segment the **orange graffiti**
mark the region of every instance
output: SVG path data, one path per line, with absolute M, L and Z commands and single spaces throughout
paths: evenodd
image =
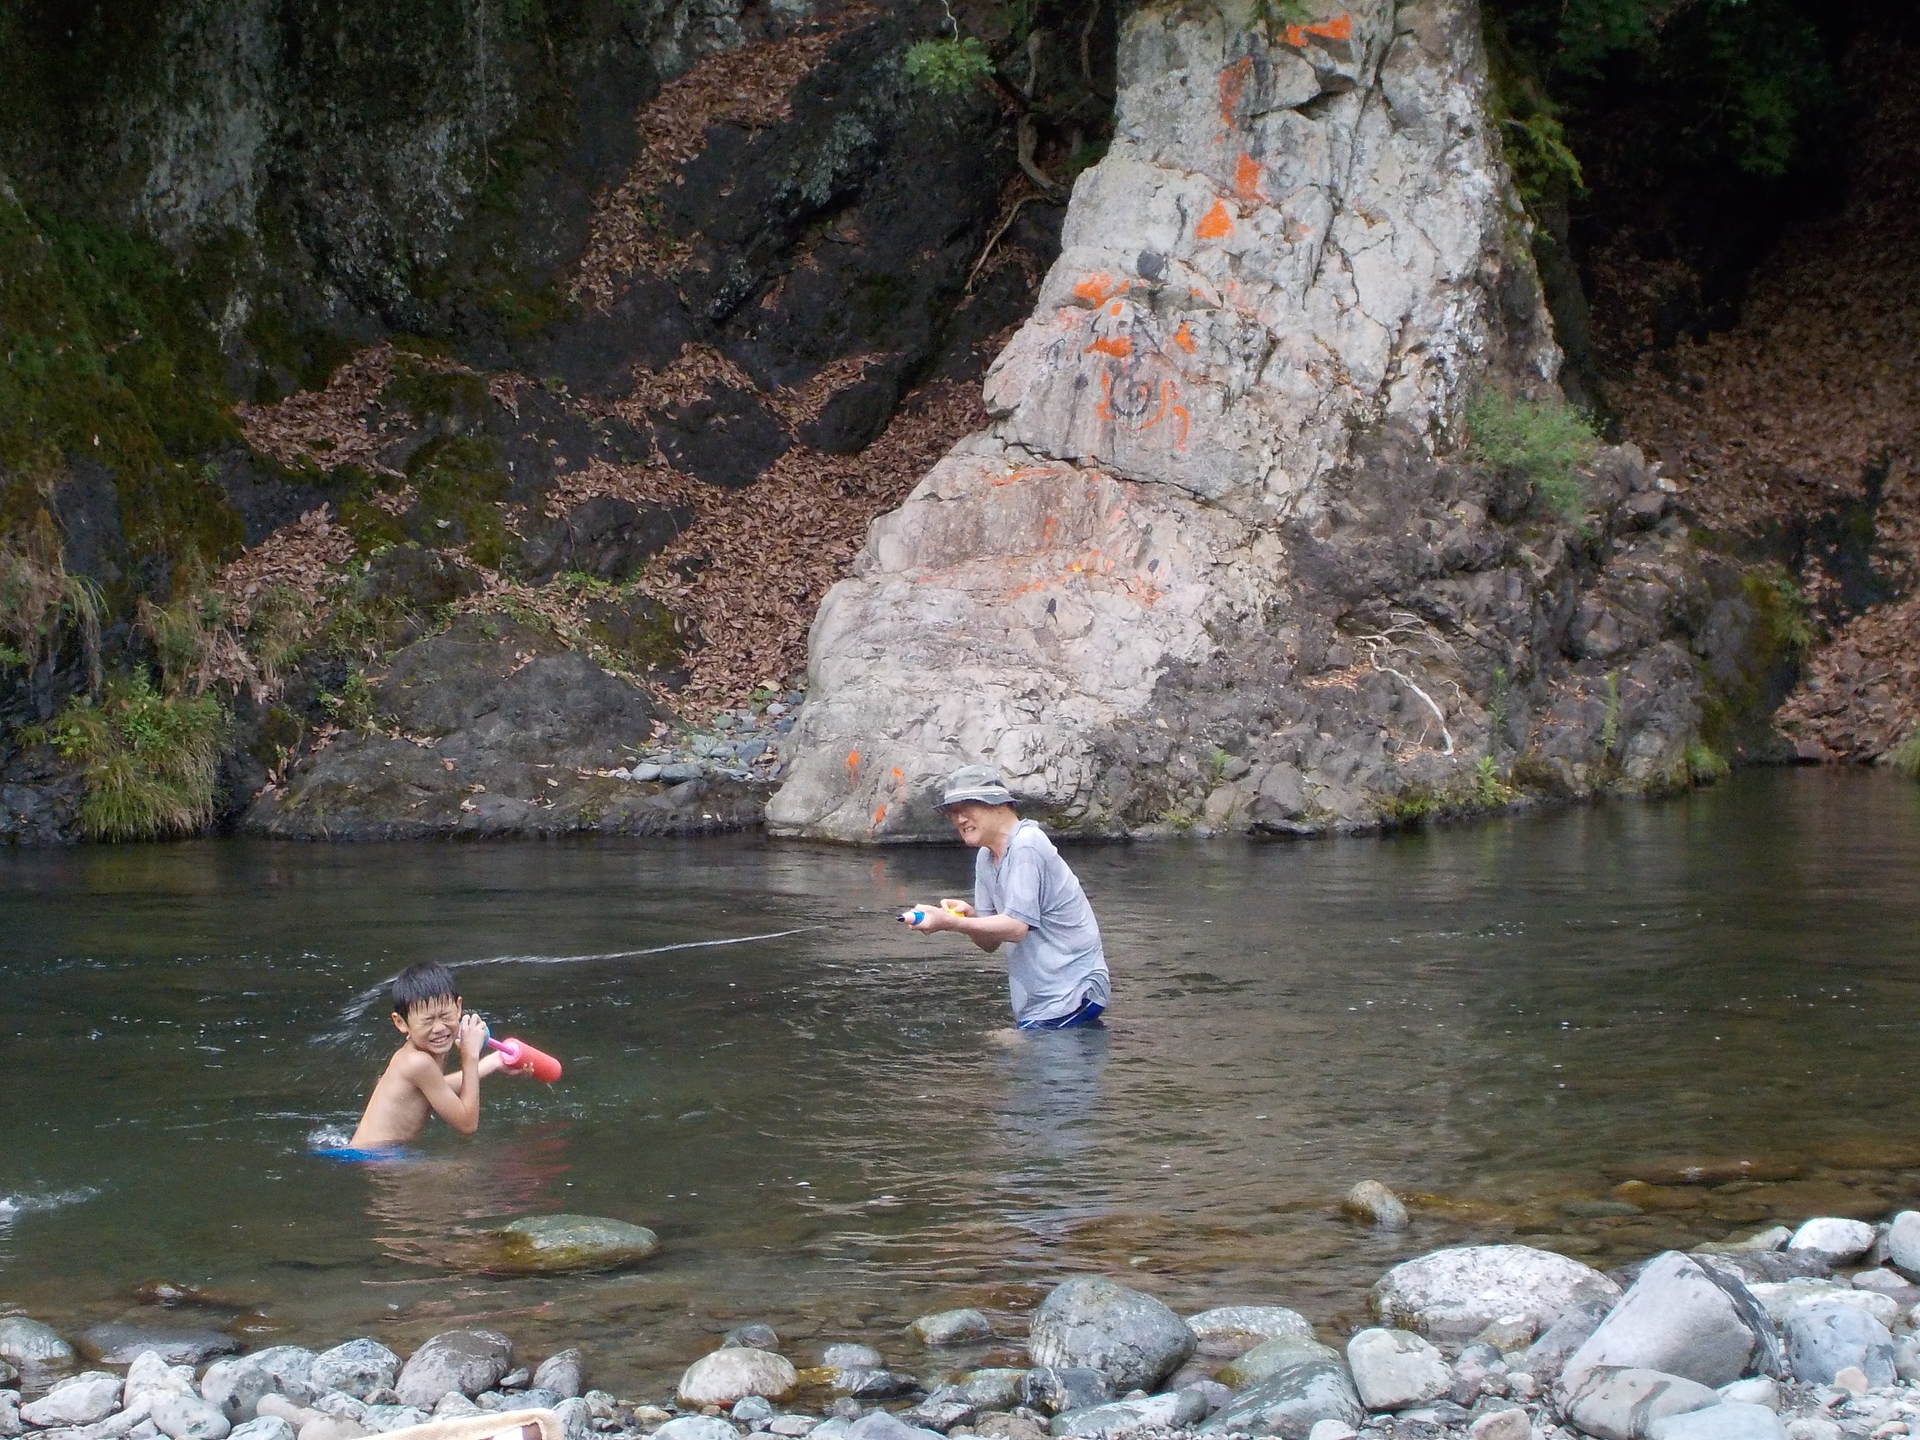
M 1083 277 L 1074 287 L 1072 294 L 1096 307 L 1102 305 L 1111 297 L 1126 292 L 1132 282 L 1123 280 L 1116 286 L 1112 276 L 1101 271 Z
M 883 803 L 875 809 L 873 816 L 872 825 L 876 828 L 883 820 L 887 811 L 887 806 Z
M 1171 413 L 1180 420 L 1179 438 L 1174 442 L 1177 449 L 1184 450 L 1190 426 L 1190 414 L 1184 406 L 1173 405 Z
M 1233 233 L 1233 220 L 1223 201 L 1216 199 L 1212 207 L 1196 225 L 1195 234 L 1197 238 L 1207 240 L 1225 238 Z
M 1124 358 L 1130 355 L 1132 350 L 1132 341 L 1128 336 L 1109 338 L 1097 338 L 1084 348 L 1083 353 L 1096 352 L 1120 358 Z
M 896 785 L 901 784 L 904 778 L 903 771 L 897 767 L 891 770 L 891 777 Z
M 1223 125 L 1231 129 L 1236 125 L 1235 113 L 1244 94 L 1247 83 L 1253 73 L 1253 63 L 1251 57 L 1244 57 L 1220 72 L 1219 81 L 1220 114 Z
M 1248 203 L 1258 202 L 1264 198 L 1261 188 L 1262 168 L 1249 154 L 1242 152 L 1236 164 L 1234 187 L 1237 197 Z
M 1109 314 L 1113 316 L 1117 317 L 1122 313 L 1123 307 L 1121 302 L 1115 301 L 1109 308 Z
M 853 750 L 849 754 L 846 762 L 847 768 L 851 771 L 857 770 L 860 762 L 860 755 L 857 750 Z
M 1352 19 L 1349 12 L 1342 12 L 1338 15 L 1309 25 L 1294 24 L 1286 27 L 1283 43 L 1295 49 L 1305 46 L 1307 36 L 1311 36 L 1344 42 L 1351 39 L 1353 31 Z
M 1188 353 L 1194 353 L 1195 345 L 1188 322 L 1183 321 L 1172 338 L 1172 343 Z

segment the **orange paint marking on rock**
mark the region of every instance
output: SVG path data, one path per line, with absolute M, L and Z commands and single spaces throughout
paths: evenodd
M 872 826 L 877 828 L 884 819 L 887 812 L 887 806 L 883 802 L 875 810 L 873 814 Z
M 1238 61 L 1221 71 L 1218 82 L 1221 118 L 1223 125 L 1231 129 L 1236 125 L 1235 113 L 1245 92 L 1246 86 L 1253 73 L 1253 62 L 1251 57 L 1243 57 Z
M 1234 185 L 1236 196 L 1249 204 L 1264 200 L 1261 184 L 1263 176 L 1262 166 L 1249 154 L 1243 151 L 1236 162 Z
M 1108 309 L 1108 313 L 1112 316 L 1117 317 L 1121 315 L 1123 307 L 1121 302 L 1115 301 Z
M 846 762 L 847 768 L 851 771 L 857 770 L 861 760 L 860 753 L 856 750 L 850 751 Z
M 1205 240 L 1221 239 L 1232 234 L 1234 226 L 1232 216 L 1222 200 L 1216 199 L 1211 208 L 1195 226 L 1195 234 L 1197 238 Z
M 1183 321 L 1171 339 L 1173 344 L 1190 354 L 1195 352 L 1195 345 L 1188 322 Z
M 1121 336 L 1109 338 L 1097 338 L 1084 348 L 1083 353 L 1096 352 L 1119 358 L 1127 358 L 1132 353 L 1132 342 L 1129 337 Z
M 1299 48 L 1304 46 L 1309 36 L 1344 42 L 1351 39 L 1353 32 L 1351 12 L 1342 12 L 1338 15 L 1306 25 L 1294 24 L 1286 27 L 1284 43 L 1290 47 Z
M 1190 425 L 1190 416 L 1188 411 L 1184 406 L 1174 405 L 1171 411 L 1172 415 L 1178 418 L 1180 425 L 1179 436 L 1175 443 L 1175 449 L 1185 450 Z

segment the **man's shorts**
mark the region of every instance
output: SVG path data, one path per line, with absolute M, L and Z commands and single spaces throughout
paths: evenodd
M 1047 1019 L 1019 1022 L 1016 1028 L 1022 1031 L 1051 1031 L 1099 1025 L 1105 1006 L 1089 999 L 1074 1011 L 1064 1016 Z

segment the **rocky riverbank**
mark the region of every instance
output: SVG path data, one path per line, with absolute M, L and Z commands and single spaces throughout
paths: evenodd
M 569 1440 L 649 1436 L 664 1440 L 738 1440 L 760 1433 L 791 1440 L 965 1440 L 1156 1440 L 1177 1436 L 1282 1437 L 1289 1440 L 1897 1440 L 1920 1420 L 1920 1211 L 1903 1211 L 1884 1224 L 1828 1216 L 1603 1272 L 1565 1255 L 1514 1243 L 1443 1248 L 1393 1266 L 1367 1297 L 1375 1324 L 1344 1337 L 1319 1335 L 1306 1317 L 1279 1304 L 1233 1304 L 1182 1317 L 1154 1298 L 1102 1277 L 1078 1276 L 1054 1287 L 1017 1338 L 970 1308 L 923 1315 L 884 1352 L 866 1343 L 833 1343 L 795 1363 L 768 1325 L 741 1325 L 687 1367 L 670 1397 L 624 1398 L 590 1386 L 589 1356 L 571 1347 L 532 1362 L 503 1334 L 464 1329 L 433 1336 L 407 1357 L 368 1337 L 318 1352 L 286 1344 L 239 1355 L 225 1334 L 94 1327 L 74 1343 L 25 1315 L 0 1320 L 0 1437 L 69 1440 L 352 1440 L 441 1419 L 538 1407 L 553 1410 Z M 1385 1230 L 1405 1227 L 1407 1210 L 1385 1187 L 1365 1184 L 1348 1196 L 1348 1211 Z M 987 1354 L 1023 1361 L 980 1367 Z

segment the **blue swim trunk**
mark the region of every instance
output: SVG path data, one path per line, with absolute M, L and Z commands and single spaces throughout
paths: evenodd
M 1016 1028 L 1022 1031 L 1053 1031 L 1079 1027 L 1099 1025 L 1105 1006 L 1089 999 L 1073 1012 L 1059 1017 L 1019 1022 Z
M 402 1144 L 387 1147 L 360 1149 L 345 1146 L 313 1148 L 308 1152 L 316 1157 L 344 1163 L 362 1163 L 412 1159 L 416 1153 Z

